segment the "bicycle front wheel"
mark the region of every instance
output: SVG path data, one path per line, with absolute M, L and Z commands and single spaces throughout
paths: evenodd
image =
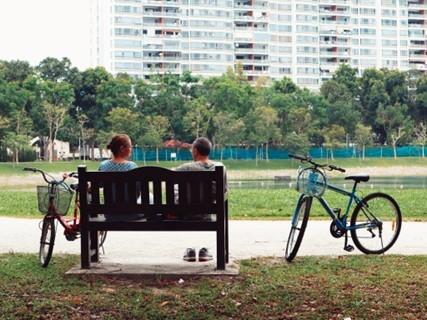
M 396 201 L 389 195 L 382 193 L 374 193 L 365 197 L 356 207 L 352 215 L 350 224 L 351 236 L 356 247 L 365 254 L 380 254 L 385 252 L 391 248 L 397 239 L 401 229 L 402 219 L 400 209 Z
M 43 220 L 41 238 L 40 240 L 39 259 L 42 267 L 47 267 L 49 263 L 52 256 L 55 238 L 56 234 L 55 223 L 55 219 L 51 217 L 46 216 Z
M 299 202 L 293 217 L 292 221 L 291 228 L 288 238 L 285 254 L 285 258 L 289 263 L 294 259 L 298 251 L 302 241 L 308 221 L 310 209 L 313 197 L 305 196 Z

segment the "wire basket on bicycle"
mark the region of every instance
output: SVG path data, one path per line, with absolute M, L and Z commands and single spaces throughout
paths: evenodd
M 44 214 L 48 214 L 49 206 L 49 200 L 50 196 L 52 196 L 57 213 L 61 215 L 66 215 L 69 209 L 72 197 L 74 192 L 64 186 L 60 185 L 54 186 L 49 185 L 47 186 L 37 186 L 38 208 L 40 212 Z
M 327 183 L 325 174 L 321 170 L 314 168 L 311 167 L 307 168 L 303 168 L 299 170 L 297 178 L 296 190 L 301 193 L 308 194 L 306 195 L 317 197 L 321 197 L 324 193 L 327 187 Z

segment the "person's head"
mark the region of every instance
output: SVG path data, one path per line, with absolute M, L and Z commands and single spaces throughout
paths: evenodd
M 200 137 L 195 140 L 192 145 L 192 156 L 195 161 L 208 159 L 212 145 L 210 141 L 206 138 L 204 137 Z
M 130 155 L 132 146 L 131 141 L 128 135 L 124 134 L 115 134 L 111 139 L 111 140 L 107 146 L 107 149 L 111 150 L 111 151 L 115 158 L 119 157 L 122 158 L 128 158 Z

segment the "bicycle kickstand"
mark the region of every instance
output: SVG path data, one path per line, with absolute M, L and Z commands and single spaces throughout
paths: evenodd
M 345 234 L 345 240 L 344 247 L 343 249 L 348 252 L 352 252 L 354 250 L 354 246 L 349 244 L 348 243 L 348 231 L 346 231 Z

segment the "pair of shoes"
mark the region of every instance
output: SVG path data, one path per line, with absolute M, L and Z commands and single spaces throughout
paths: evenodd
M 199 260 L 200 262 L 204 262 L 209 261 L 213 259 L 213 257 L 210 253 L 207 248 L 201 248 L 199 251 Z M 187 248 L 183 258 L 185 260 L 183 261 L 191 262 L 195 262 L 196 260 L 196 250 L 193 248 Z
M 194 248 L 187 248 L 185 252 L 184 257 L 183 256 L 184 261 L 191 262 L 195 262 L 196 260 L 196 252 Z
M 213 259 L 213 257 L 211 253 L 209 252 L 207 248 L 204 247 L 199 250 L 199 261 L 202 262 L 209 261 Z

